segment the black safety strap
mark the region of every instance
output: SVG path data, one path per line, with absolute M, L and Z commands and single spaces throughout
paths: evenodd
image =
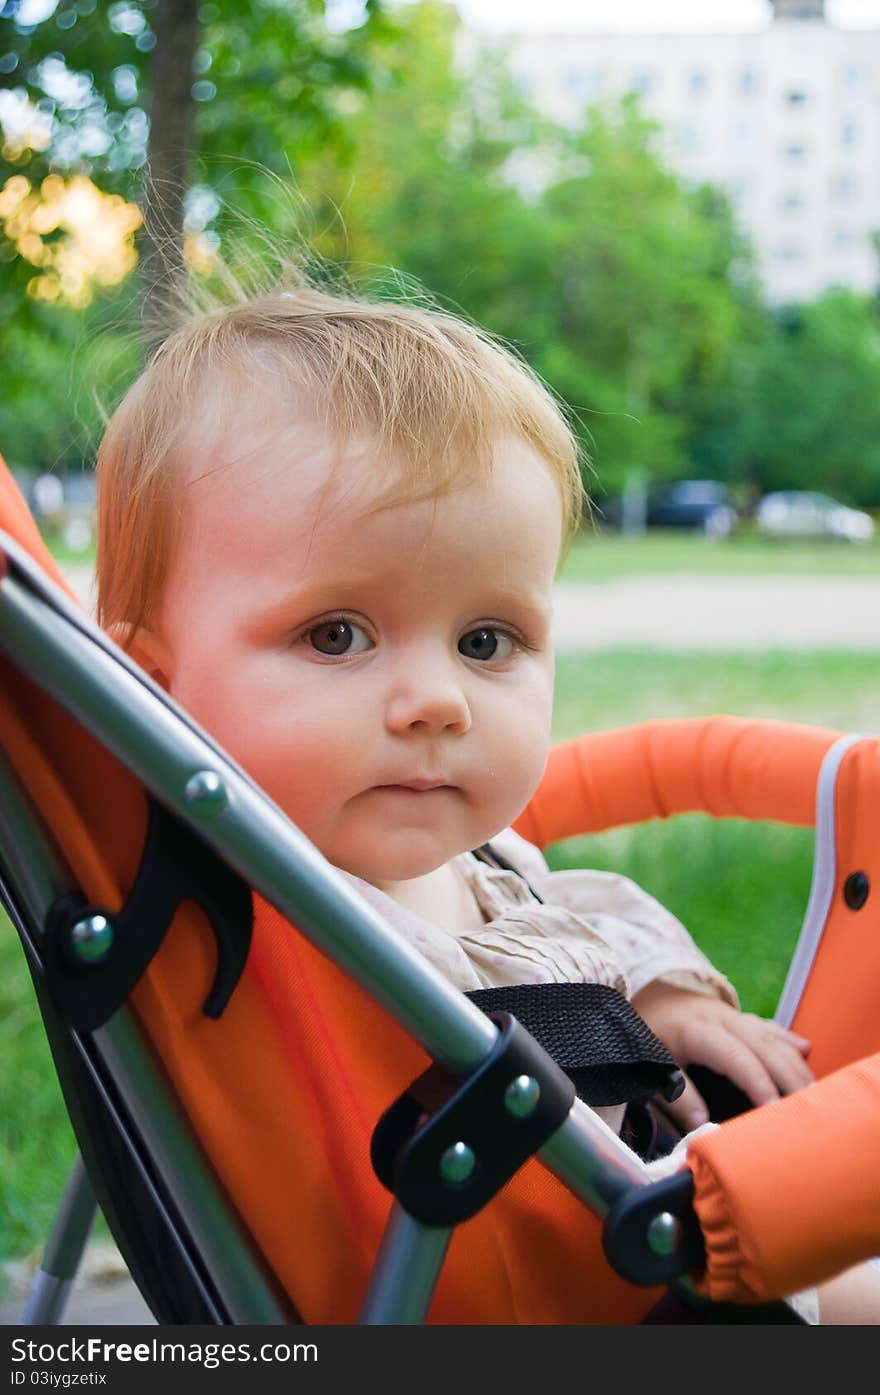
M 505 986 L 471 991 L 466 995 L 487 1013 L 510 1012 L 572 1080 L 579 1097 L 592 1106 L 608 1106 L 659 1095 L 672 1102 L 684 1090 L 684 1078 L 675 1060 L 621 993 L 608 985 L 566 982 Z
M 496 869 L 514 872 L 526 886 L 534 899 L 540 904 L 544 904 L 543 899 L 520 870 L 501 855 L 489 842 L 473 850 L 472 855 L 480 861 Z

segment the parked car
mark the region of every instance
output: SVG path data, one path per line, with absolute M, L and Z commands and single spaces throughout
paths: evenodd
M 623 528 L 628 513 L 630 526 L 638 530 L 641 526 L 698 531 L 708 537 L 723 538 L 731 533 L 739 521 L 739 516 L 726 486 L 721 482 L 709 480 L 684 480 L 656 487 L 640 498 L 635 496 L 626 501 L 618 497 L 597 502 L 596 510 L 601 522 L 610 527 Z
M 822 537 L 857 542 L 868 542 L 875 534 L 875 523 L 869 514 L 843 505 L 831 497 L 818 492 L 793 490 L 772 492 L 764 496 L 757 506 L 755 518 L 759 531 L 769 536 L 786 537 Z
M 738 515 L 725 485 L 717 481 L 705 480 L 685 480 L 660 487 L 649 494 L 646 513 L 646 524 L 650 527 L 684 528 L 697 530 L 708 536 L 721 538 L 729 535 L 738 521 Z

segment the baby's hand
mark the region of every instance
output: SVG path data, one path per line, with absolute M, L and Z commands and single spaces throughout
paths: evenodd
M 702 1064 L 729 1078 L 758 1106 L 809 1084 L 815 1077 L 804 1059 L 810 1047 L 809 1041 L 774 1022 L 738 1010 L 716 998 L 658 982 L 649 985 L 634 996 L 633 1006 L 680 1064 Z M 686 1076 L 686 1088 L 676 1101 L 663 1107 L 686 1132 L 708 1120 L 707 1106 L 691 1081 Z

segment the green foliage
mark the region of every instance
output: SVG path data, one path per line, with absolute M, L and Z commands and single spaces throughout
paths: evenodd
M 289 173 L 291 154 L 302 140 L 307 146 L 344 135 L 343 95 L 368 85 L 370 45 L 394 31 L 377 3 L 368 4 L 365 24 L 343 35 L 329 32 L 324 18 L 325 0 L 250 0 L 241 4 L 202 3 L 199 10 L 200 38 L 193 88 L 201 153 L 255 162 L 276 173 Z M 51 140 L 44 151 L 25 148 L 16 159 L 6 155 L 7 167 L 24 170 L 35 182 L 54 169 L 80 169 L 99 179 L 102 187 L 132 195 L 136 187 L 131 175 L 145 163 L 151 94 L 151 55 L 156 43 L 152 25 L 158 0 L 59 0 L 52 13 L 40 23 L 26 25 L 21 22 L 21 0 L 7 0 L 0 8 L 0 87 L 26 95 L 51 122 Z
M 595 463 L 602 486 L 617 490 L 632 471 L 643 471 L 657 479 L 689 472 L 685 443 L 689 425 L 689 405 L 682 399 L 723 382 L 742 321 L 742 308 L 730 274 L 734 262 L 748 263 L 724 197 L 708 189 L 687 190 L 661 166 L 653 147 L 656 131 L 640 117 L 635 101 L 627 100 L 616 110 L 591 112 L 588 125 L 571 142 L 570 162 L 580 172 L 550 185 L 540 202 L 547 229 L 547 267 L 542 290 L 550 298 L 556 333 L 536 362 L 566 399 L 582 410 L 595 444 Z
M 0 440 L 3 456 L 10 462 L 42 469 L 77 468 L 91 459 L 106 415 L 139 369 L 141 358 L 140 342 L 132 329 L 134 286 L 129 284 L 114 296 L 104 297 L 82 312 L 29 302 L 29 314 L 11 316 L 4 330 L 0 355 L 4 390 L 0 391 Z
M 813 303 L 768 320 L 754 350 L 753 370 L 760 390 L 749 393 L 743 404 L 743 433 L 752 464 L 751 477 L 762 488 L 806 488 L 826 490 L 845 501 L 870 506 L 880 502 L 880 320 L 875 302 L 841 289 L 828 293 Z

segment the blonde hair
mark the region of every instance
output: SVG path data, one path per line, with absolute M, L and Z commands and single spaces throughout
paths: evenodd
M 278 372 L 312 403 L 322 425 L 340 442 L 367 431 L 406 468 L 378 498 L 378 505 L 436 497 L 490 469 L 493 449 L 502 433 L 524 439 L 544 459 L 560 488 L 566 537 L 572 534 L 580 518 L 582 489 L 577 440 L 551 393 L 516 355 L 467 322 L 437 309 L 405 303 L 373 302 L 308 286 L 240 297 L 237 302 L 195 312 L 162 344 L 112 416 L 98 452 L 98 618 L 105 627 L 117 627 L 128 643 L 138 627 L 148 623 L 165 586 L 179 541 L 179 517 L 186 456 L 205 420 L 198 411 L 216 388 L 265 381 L 267 370 Z M 217 443 L 223 427 L 214 419 L 199 447 Z M 235 391 L 226 391 L 224 401 L 235 402 Z

